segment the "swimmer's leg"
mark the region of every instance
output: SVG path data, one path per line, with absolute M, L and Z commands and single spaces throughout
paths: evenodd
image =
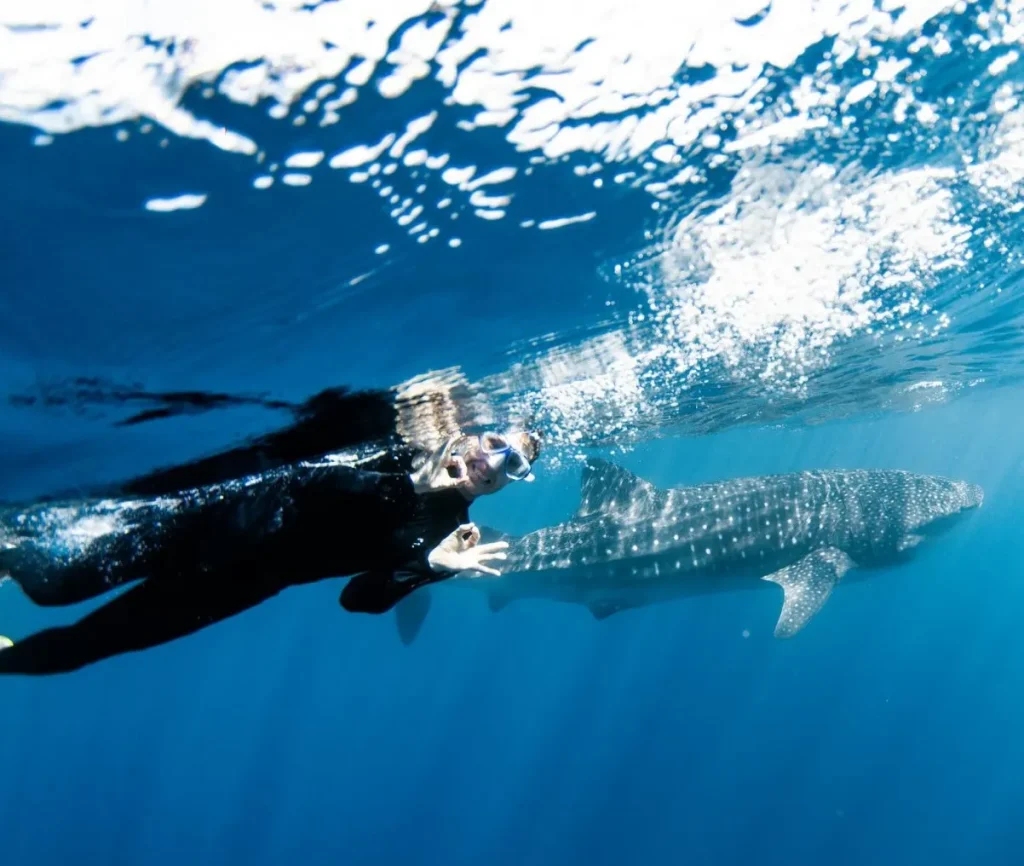
M 73 671 L 109 657 L 153 647 L 193 633 L 254 606 L 278 593 L 285 584 L 255 575 L 201 575 L 170 581 L 149 580 L 133 587 L 72 625 L 43 630 L 0 650 L 0 674 L 49 674 Z
M 25 549 L 0 551 L 0 575 L 11 578 L 35 604 L 43 606 L 59 606 L 76 604 L 106 593 L 119 586 L 139 579 L 144 576 L 140 569 L 110 567 L 103 562 L 100 556 L 83 557 L 79 561 L 62 564 L 36 547 Z
M 57 606 L 74 604 L 100 596 L 116 588 L 143 578 L 151 571 L 147 553 L 149 547 L 140 541 L 137 532 L 112 533 L 97 539 L 86 548 L 64 553 L 48 537 L 17 539 L 16 533 L 5 531 L 4 519 L 0 518 L 0 577 L 11 578 L 36 605 Z

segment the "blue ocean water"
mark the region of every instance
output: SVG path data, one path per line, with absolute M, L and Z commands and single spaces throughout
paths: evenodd
M 0 499 L 12 502 L 106 483 L 213 452 L 286 423 L 288 414 L 251 405 L 118 426 L 152 399 L 118 400 L 125 389 L 263 395 L 296 403 L 329 386 L 384 387 L 456 367 L 504 424 L 531 419 L 547 438 L 536 481 L 473 506 L 474 520 L 519 533 L 566 519 L 577 503 L 581 454 L 602 454 L 661 486 L 805 469 L 897 468 L 964 479 L 985 487 L 985 506 L 904 565 L 838 591 L 805 631 L 789 642 L 772 638 L 780 600 L 770 592 L 685 599 L 597 620 L 582 606 L 520 601 L 495 614 L 476 593 L 440 586 L 419 640 L 403 647 L 390 617 L 348 616 L 337 603 L 340 579 L 291 590 L 254 610 L 175 643 L 57 677 L 0 681 L 0 863 L 13 864 L 492 863 L 1018 864 L 1022 846 L 1022 664 L 1024 463 L 1020 273 L 1024 253 L 1020 9 L 1008 3 L 735 7 L 716 31 L 714 13 L 653 13 L 610 2 L 581 24 L 555 16 L 544 26 L 507 4 L 422 4 L 383 36 L 389 56 L 361 86 L 353 62 L 333 71 L 318 51 L 338 42 L 314 14 L 344 3 L 263 6 L 282 21 L 265 41 L 213 52 L 217 30 L 186 18 L 114 24 L 107 8 L 91 24 L 3 15 L 9 58 L 0 72 L 2 219 Z M 400 50 L 423 23 L 446 30 L 459 62 L 428 55 L 428 73 L 396 96 L 385 82 L 413 64 Z M 0 631 L 16 638 L 87 609 L 41 610 L 6 583 L 0 590 Z M 386 140 L 433 111 L 439 117 L 401 153 L 331 159 Z M 509 110 L 505 100 L 464 95 L 477 76 L 496 94 L 513 73 L 519 69 L 511 125 L 488 125 L 478 112 Z M 246 103 L 232 74 L 259 68 L 264 51 L 269 71 L 259 98 Z M 315 122 L 348 85 L 360 91 L 337 124 Z M 446 170 L 471 166 L 468 178 L 511 167 L 515 176 L 473 188 Z M 75 26 L 99 41 L 81 48 L 43 41 Z M 222 145 L 230 131 L 256 143 L 252 154 Z M 197 207 L 152 205 L 184 194 L 205 196 Z M 80 78 L 49 75 L 67 61 Z M 627 62 L 647 45 L 640 73 Z

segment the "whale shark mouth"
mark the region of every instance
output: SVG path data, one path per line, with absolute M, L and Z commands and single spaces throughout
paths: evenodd
M 978 485 L 965 482 L 955 482 L 954 487 L 960 498 L 961 508 L 965 510 L 982 507 L 984 499 L 984 493 L 983 488 Z

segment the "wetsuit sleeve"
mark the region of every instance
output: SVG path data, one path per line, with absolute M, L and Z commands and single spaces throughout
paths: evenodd
M 470 522 L 467 500 L 456 489 L 438 491 L 416 494 L 412 497 L 414 508 L 395 537 L 396 547 L 405 553 L 398 563 L 397 568 L 428 576 L 431 581 L 442 580 L 450 574 L 434 571 L 428 560 L 430 552 L 460 526 Z
M 416 494 L 410 479 L 405 476 L 344 465 L 315 468 L 298 485 L 311 494 L 342 499 L 356 507 L 364 500 L 391 502 L 397 505 L 408 505 Z
M 384 613 L 418 588 L 441 577 L 419 573 L 403 572 L 392 573 L 372 572 L 364 572 L 351 578 L 343 589 L 339 599 L 340 604 L 347 612 L 377 614 Z
M 449 577 L 447 573 L 433 571 L 428 560 L 430 549 L 424 547 L 421 551 L 411 553 L 408 559 L 396 571 L 378 570 L 359 573 L 349 579 L 339 598 L 340 605 L 349 612 L 355 612 L 377 614 L 386 612 L 419 587 Z

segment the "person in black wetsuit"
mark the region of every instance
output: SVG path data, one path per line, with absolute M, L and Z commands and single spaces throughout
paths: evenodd
M 378 471 L 325 461 L 289 463 L 263 472 L 167 494 L 42 504 L 0 516 L 0 575 L 10 576 L 34 602 L 43 605 L 74 604 L 136 580 L 140 582 L 70 626 L 43 630 L 0 650 L 0 673 L 42 674 L 69 671 L 117 654 L 158 645 L 193 632 L 261 603 L 285 588 L 331 577 L 352 575 L 339 600 L 347 611 L 375 613 L 386 611 L 418 587 L 464 571 L 499 574 L 488 562 L 503 560 L 505 543 L 480 544 L 479 530 L 468 520 L 468 505 L 479 496 L 495 492 L 514 480 L 532 480 L 531 465 L 540 450 L 537 438 L 524 433 L 454 437 L 410 472 Z

